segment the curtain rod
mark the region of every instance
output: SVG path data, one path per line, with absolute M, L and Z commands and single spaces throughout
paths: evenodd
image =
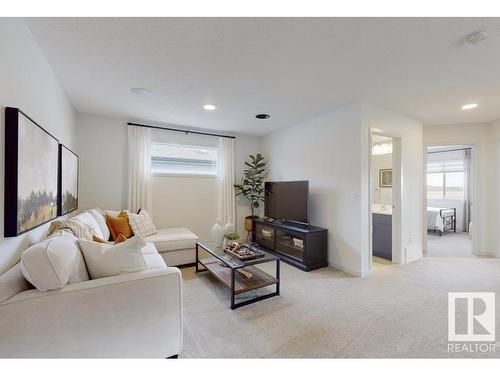
M 462 148 L 455 148 L 445 149 L 441 150 L 427 151 L 427 154 L 437 153 L 441 153 L 453 151 L 465 151 L 470 150 L 473 148 L 471 147 L 464 147 Z
M 237 137 L 233 136 L 225 135 L 210 133 L 202 132 L 190 130 L 184 130 L 180 129 L 163 127 L 150 125 L 141 124 L 130 122 L 127 123 L 128 126 L 134 126 L 150 128 L 162 130 L 172 131 L 185 133 L 186 134 L 196 134 L 201 135 L 218 137 L 234 139 Z

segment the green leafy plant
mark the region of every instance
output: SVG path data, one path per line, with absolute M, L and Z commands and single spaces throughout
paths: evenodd
M 226 239 L 232 241 L 239 240 L 240 237 L 238 233 L 234 232 L 229 232 L 224 235 L 225 240 Z
M 264 202 L 264 190 L 265 166 L 266 164 L 263 157 L 259 152 L 255 155 L 249 155 L 249 160 L 244 163 L 247 168 L 244 170 L 242 179 L 240 184 L 235 184 L 234 186 L 236 190 L 236 196 L 242 195 L 249 201 L 251 208 L 251 214 L 253 218 L 255 210 L 260 207 L 260 202 Z

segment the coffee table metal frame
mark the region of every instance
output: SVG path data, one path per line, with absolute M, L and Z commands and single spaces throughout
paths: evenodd
M 242 261 L 224 252 L 221 248 L 216 248 L 222 253 L 219 253 L 211 247 L 216 247 L 210 242 L 201 241 L 196 243 L 196 273 L 209 271 L 205 265 L 200 261 L 199 254 L 200 248 L 216 258 L 230 268 L 230 283 L 231 305 L 232 310 L 263 300 L 280 295 L 280 258 L 266 252 L 264 257 L 246 261 Z M 248 299 L 242 302 L 235 303 L 235 296 L 239 293 L 235 293 L 235 272 L 239 269 L 259 264 L 265 263 L 273 261 L 276 261 L 275 278 L 278 280 L 275 282 L 276 288 L 274 292 L 253 298 Z M 266 286 L 257 287 L 252 289 L 253 290 L 268 286 L 267 284 Z M 200 264 L 203 268 L 199 268 Z

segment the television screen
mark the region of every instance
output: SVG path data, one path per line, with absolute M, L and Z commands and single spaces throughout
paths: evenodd
M 288 181 L 284 182 L 265 182 L 265 216 L 274 219 L 281 219 L 304 223 L 309 223 L 309 181 Z

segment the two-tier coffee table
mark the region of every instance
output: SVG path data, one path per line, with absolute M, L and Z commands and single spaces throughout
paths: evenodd
M 208 271 L 227 288 L 231 291 L 231 310 L 269 298 L 280 295 L 280 262 L 279 257 L 273 255 L 265 252 L 265 256 L 253 260 L 243 261 L 225 252 L 221 246 L 217 246 L 212 242 L 204 241 L 196 242 L 196 272 L 201 272 Z M 242 302 L 235 303 L 235 296 L 242 293 L 276 284 L 275 292 L 248 299 Z M 268 262 L 276 262 L 275 276 L 270 275 L 254 265 Z M 208 253 L 206 257 L 200 258 L 200 251 Z

